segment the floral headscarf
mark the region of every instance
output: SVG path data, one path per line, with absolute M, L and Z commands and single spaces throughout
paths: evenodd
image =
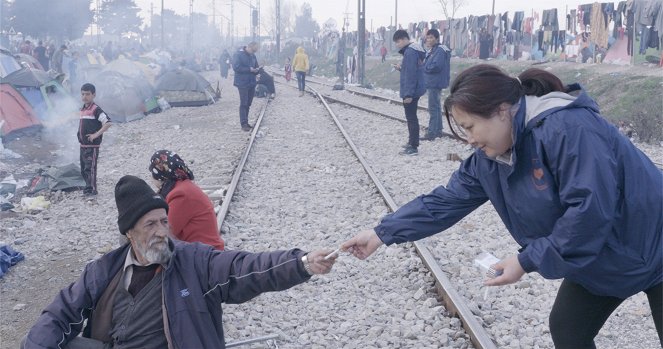
M 176 153 L 166 150 L 159 150 L 152 155 L 150 162 L 149 169 L 153 178 L 165 182 L 158 193 L 165 198 L 175 185 L 175 182 L 188 179 L 193 181 L 194 177 L 193 172 L 189 169 L 181 158 Z

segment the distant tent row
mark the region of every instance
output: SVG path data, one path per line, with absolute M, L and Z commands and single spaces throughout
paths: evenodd
M 170 65 L 171 61 L 168 53 L 155 50 L 144 55 L 137 61 L 123 57 L 108 63 L 99 54 L 89 53 L 79 57 L 79 71 L 77 75 L 84 81 L 93 83 L 97 90 L 95 101 L 110 117 L 115 122 L 127 122 L 139 119 L 158 106 L 157 96 L 161 96 L 173 107 L 201 106 L 214 103 L 218 97 L 209 82 L 197 73 L 183 67 L 179 67 L 162 73 L 161 69 Z M 38 61 L 31 56 L 22 54 L 12 55 L 8 50 L 0 49 L 0 78 L 2 98 L 0 105 L 0 119 L 5 121 L 0 132 L 3 136 L 15 131 L 50 123 L 62 117 L 60 107 L 66 105 L 67 114 L 75 112 L 78 103 L 55 78 L 45 71 Z

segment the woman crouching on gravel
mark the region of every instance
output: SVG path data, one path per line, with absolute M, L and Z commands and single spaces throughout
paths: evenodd
M 489 199 L 518 245 L 522 246 L 519 252 L 492 266 L 500 275 L 484 283 L 493 286 L 515 283 L 526 273 L 537 272 L 547 279 L 563 279 L 549 318 L 551 335 L 556 348 L 594 348 L 594 338 L 610 315 L 626 298 L 643 291 L 647 294 L 659 339 L 662 343 L 663 299 L 663 176 L 651 160 L 599 114 L 598 106 L 577 84 L 566 87 L 551 73 L 537 69 L 529 69 L 516 78 L 510 77 L 496 66 L 481 64 L 465 70 L 454 81 L 444 105 L 447 120 L 456 126 L 455 134 L 477 148 L 451 177 L 447 185 L 436 188 L 429 194 L 418 197 L 384 218 L 373 230 L 363 231 L 342 245 L 342 249 L 352 252 L 358 258 L 365 259 L 381 245 L 418 240 L 446 230 Z
M 168 217 L 172 235 L 177 239 L 188 242 L 200 242 L 211 246 L 219 250 L 224 250 L 224 243 L 219 234 L 215 213 L 210 200 L 202 190 L 193 182 L 194 178 L 193 173 L 176 153 L 166 150 L 159 150 L 152 155 L 150 162 L 149 169 L 158 188 L 158 194 L 164 198 L 169 206 Z

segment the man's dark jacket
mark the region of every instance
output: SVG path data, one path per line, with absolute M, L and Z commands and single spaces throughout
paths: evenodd
M 205 348 L 224 348 L 225 344 L 222 323 L 221 303 L 240 303 L 248 301 L 263 292 L 284 290 L 308 280 L 309 276 L 300 261 L 304 253 L 298 249 L 260 253 L 251 253 L 240 251 L 218 251 L 207 245 L 176 241 L 170 243 L 173 254 L 169 263 L 161 273 L 163 278 L 163 296 L 168 321 L 169 333 L 175 348 L 182 349 Z M 127 244 L 88 264 L 78 280 L 60 292 L 52 303 L 46 307 L 28 335 L 24 348 L 64 348 L 68 342 L 80 333 L 85 319 L 95 317 L 94 312 L 103 293 L 117 274 L 121 273 L 129 248 Z
M 235 53 L 232 60 L 232 64 L 234 73 L 234 86 L 241 88 L 255 88 L 256 84 L 256 77 L 257 73 L 251 72 L 251 68 L 257 68 L 259 67 L 256 56 L 254 54 L 246 52 L 246 47 L 243 47 Z

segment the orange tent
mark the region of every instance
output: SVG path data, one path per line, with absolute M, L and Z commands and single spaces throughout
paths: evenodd
M 3 82 L 0 86 L 0 121 L 4 121 L 0 133 L 4 136 L 14 131 L 34 126 L 40 126 L 41 124 L 39 120 L 34 113 L 30 105 L 20 93 L 9 84 Z

